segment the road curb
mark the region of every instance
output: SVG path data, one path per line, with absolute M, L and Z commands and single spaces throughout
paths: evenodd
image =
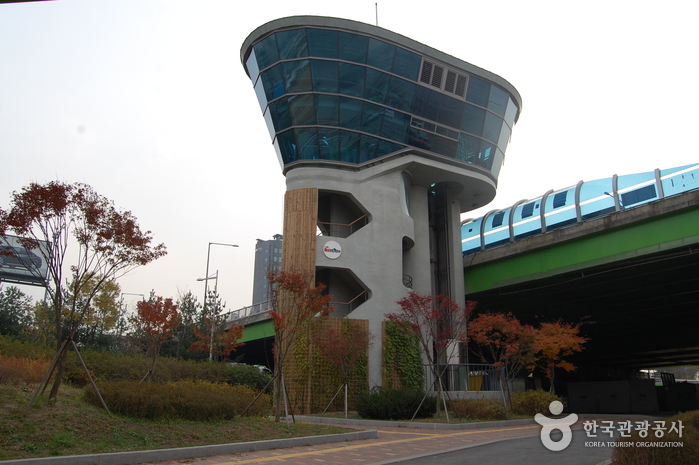
M 0 465 L 130 465 L 169 460 L 179 460 L 267 450 L 280 448 L 284 448 L 378 438 L 377 430 L 368 430 L 348 433 L 262 441 L 168 449 L 126 452 L 69 456 L 35 458 L 16 460 L 0 461 Z
M 304 416 L 296 416 L 296 420 L 314 423 L 354 426 L 375 427 L 401 427 L 425 429 L 436 429 L 455 430 L 515 426 L 531 424 L 535 423 L 534 419 L 509 420 L 489 421 L 466 423 L 432 423 L 426 422 L 366 420 L 323 417 Z

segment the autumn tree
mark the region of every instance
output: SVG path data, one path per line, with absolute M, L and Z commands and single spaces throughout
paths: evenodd
M 430 368 L 438 390 L 438 403 L 443 400 L 445 391 L 442 381 L 443 370 L 440 370 L 440 364 L 446 368 L 446 360 L 451 357 L 458 348 L 460 343 L 467 341 L 467 323 L 476 305 L 475 301 L 467 301 L 464 307 L 459 306 L 452 298 L 440 294 L 436 296 L 424 295 L 411 291 L 407 297 L 400 299 L 397 303 L 400 308 L 400 312 L 386 314 L 387 318 L 397 324 L 420 341 L 421 348 Z
M 316 343 L 331 370 L 339 374 L 342 380 L 342 385 L 340 389 L 344 388 L 344 399 L 345 419 L 348 414 L 348 389 L 351 378 L 361 360 L 367 356 L 367 352 L 372 344 L 370 332 L 361 326 L 358 322 L 350 320 L 343 320 L 341 329 L 330 328 L 322 332 Z
M 275 331 L 275 342 L 273 347 L 275 367 L 274 379 L 275 383 L 275 422 L 280 422 L 282 403 L 282 394 L 286 400 L 284 378 L 288 357 L 295 343 L 303 332 L 309 333 L 321 322 L 320 318 L 328 315 L 333 311 L 332 300 L 332 295 L 324 294 L 326 286 L 320 283 L 314 285 L 312 274 L 301 271 L 269 273 L 267 277 L 273 291 L 271 300 L 272 308 L 270 312 Z
M 549 392 L 554 393 L 554 383 L 555 369 L 560 368 L 570 372 L 576 369 L 575 365 L 564 359 L 576 352 L 582 351 L 584 345 L 589 339 L 584 337 L 579 334 L 582 323 L 573 324 L 557 320 L 559 321 L 548 323 L 541 323 L 536 334 L 534 345 L 534 349 L 536 356 L 536 365 L 543 370 L 550 383 Z
M 121 288 L 115 280 L 110 280 L 102 283 L 96 293 L 94 288 L 101 280 L 97 277 L 92 277 L 85 286 L 70 286 L 80 290 L 80 294 L 75 296 L 68 293 L 64 299 L 65 305 L 63 320 L 70 327 L 64 328 L 64 332 L 75 334 L 73 339 L 86 346 L 109 348 L 105 341 L 108 334 L 117 324 L 121 315 L 120 298 Z M 80 315 L 72 315 L 71 311 L 77 311 Z M 77 299 L 76 305 L 71 304 Z
M 536 331 L 532 326 L 521 324 L 519 320 L 510 314 L 494 313 L 483 313 L 470 322 L 468 334 L 469 340 L 475 343 L 474 352 L 480 357 L 482 361 L 488 363 L 495 369 L 501 389 L 508 405 L 510 404 L 510 383 L 523 368 L 531 366 L 534 362 Z
M 180 358 L 190 358 L 195 357 L 199 358 L 199 354 L 190 353 L 189 348 L 196 342 L 197 338 L 194 333 L 195 328 L 204 331 L 205 327 L 204 319 L 201 314 L 202 306 L 198 301 L 197 298 L 190 290 L 185 293 L 178 295 L 177 301 L 180 323 L 175 329 L 175 333 L 172 339 L 164 344 L 162 350 L 162 354 Z
M 144 379 L 153 376 L 158 355 L 163 342 L 173 336 L 174 330 L 179 323 L 179 316 L 177 310 L 177 306 L 171 298 L 164 299 L 152 293 L 148 301 L 142 300 L 137 303 L 137 313 L 133 320 L 136 327 L 146 346 L 147 353 L 151 358 L 151 365 L 149 370 Z
M 12 195 L 9 210 L 0 209 L 0 237 L 6 240 L 6 236 L 11 234 L 19 237 L 21 246 L 38 254 L 49 270 L 45 282 L 47 293 L 53 313 L 57 346 L 56 376 L 49 397 L 55 399 L 62 381 L 67 353 L 65 341 L 72 341 L 77 324 L 68 324 L 69 331 L 64 332 L 63 312 L 65 291 L 72 295 L 84 295 L 84 300 L 75 299 L 71 305 L 90 304 L 104 283 L 117 278 L 138 266 L 145 265 L 166 254 L 165 245 L 151 246 L 151 231 L 142 232 L 131 212 L 118 210 L 111 201 L 95 192 L 90 186 L 80 183 L 69 184 L 58 181 L 53 181 L 46 184 L 33 183 Z M 76 307 L 67 312 L 72 317 L 79 318 L 80 313 Z M 28 264 L 27 269 L 37 273 L 39 269 Z M 92 291 L 85 291 L 88 285 Z M 40 280 L 44 276 L 34 276 Z

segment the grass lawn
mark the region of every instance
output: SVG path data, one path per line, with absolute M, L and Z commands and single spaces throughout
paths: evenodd
M 173 420 L 152 421 L 136 419 L 110 414 L 85 402 L 83 389 L 63 384 L 56 404 L 48 403 L 46 394 L 40 397 L 26 417 L 24 413 L 37 386 L 24 384 L 0 384 L 0 460 L 7 460 L 53 456 L 74 455 L 184 447 L 298 437 L 349 432 L 354 430 L 329 426 L 298 423 L 288 425 L 264 418 L 241 417 L 231 421 L 213 422 L 200 422 Z

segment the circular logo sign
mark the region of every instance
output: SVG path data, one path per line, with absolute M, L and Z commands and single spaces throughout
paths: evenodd
M 326 257 L 333 260 L 339 258 L 342 252 L 341 246 L 335 241 L 328 241 L 323 247 L 323 252 Z

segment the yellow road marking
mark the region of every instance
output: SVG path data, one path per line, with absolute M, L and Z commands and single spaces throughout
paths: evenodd
M 405 439 L 388 440 L 369 444 L 360 444 L 350 445 L 320 450 L 282 454 L 274 456 L 242 460 L 236 460 L 228 462 L 222 462 L 217 465 L 240 465 L 250 463 L 266 462 L 290 459 L 304 456 L 326 454 L 336 452 L 353 450 L 372 447 L 431 439 L 486 433 L 518 430 L 536 428 L 540 428 L 540 425 L 527 425 L 529 426 L 484 430 L 464 431 L 446 434 L 434 433 L 435 434 L 420 433 L 400 432 L 397 434 L 420 434 L 422 436 Z M 396 432 L 388 431 L 378 431 L 387 434 L 396 434 Z

